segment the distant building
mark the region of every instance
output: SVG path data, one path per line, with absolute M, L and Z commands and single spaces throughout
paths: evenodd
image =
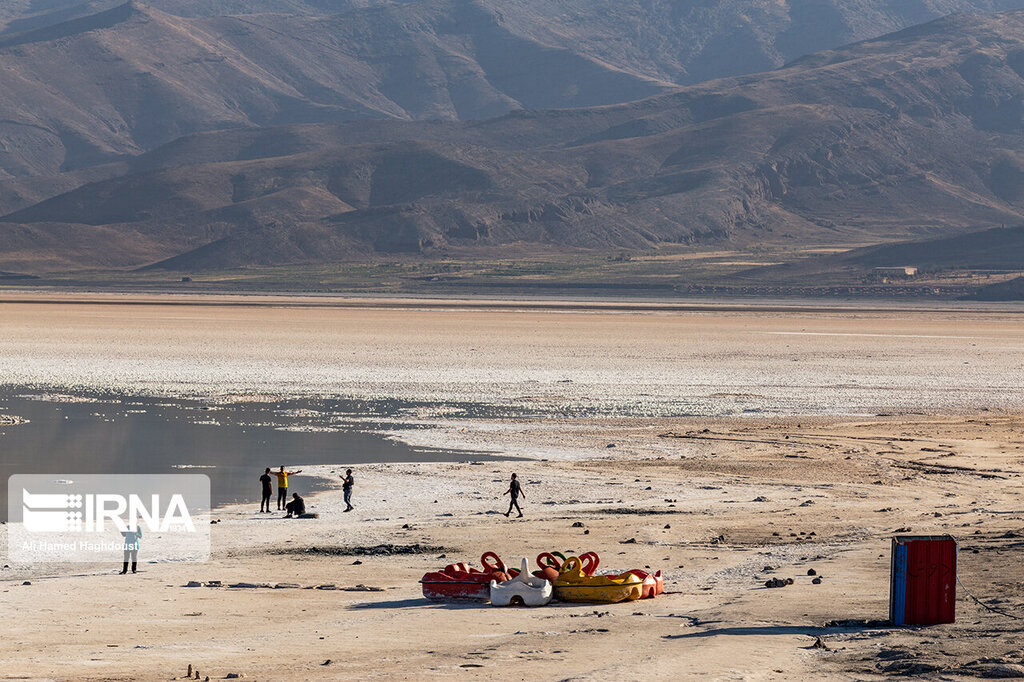
M 918 268 L 915 266 L 888 266 L 886 267 L 875 267 L 873 271 L 875 275 L 883 277 L 915 277 L 918 273 Z

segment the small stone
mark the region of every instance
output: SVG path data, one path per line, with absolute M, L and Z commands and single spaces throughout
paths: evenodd
M 823 641 L 820 637 L 817 637 L 813 645 L 813 648 L 820 649 L 828 649 L 827 645 Z
M 812 581 L 811 580 L 812 584 L 818 585 L 822 584 L 822 578 L 820 577 L 815 577 Z
M 26 580 L 21 584 L 27 586 L 32 585 L 31 581 Z
M 590 531 L 588 530 L 584 530 L 584 535 L 589 535 L 590 533 Z
M 637 540 L 635 538 L 631 538 L 629 539 L 621 542 L 620 544 L 636 544 Z
M 240 679 L 245 677 L 246 676 L 242 673 L 228 673 L 225 677 L 225 679 Z
M 363 562 L 360 560 L 354 560 L 351 565 L 361 565 Z
M 198 581 L 190 581 L 184 586 L 191 588 L 196 587 L 200 587 L 202 586 L 202 582 Z
M 817 575 L 816 570 L 812 568 L 811 568 L 807 570 L 807 575 L 809 576 L 813 576 Z
M 759 496 L 755 498 L 754 497 L 753 502 L 767 502 L 768 498 L 764 496 Z
M 332 664 L 332 659 L 327 659 L 320 665 L 324 666 L 328 666 Z
M 805 507 L 810 506 L 814 504 L 814 500 L 807 500 L 805 501 L 798 506 L 802 507 Z
M 583 528 L 584 526 L 583 522 L 577 521 L 572 524 L 573 529 L 574 528 Z
M 666 524 L 664 527 L 664 529 L 671 529 L 671 525 L 670 524 Z

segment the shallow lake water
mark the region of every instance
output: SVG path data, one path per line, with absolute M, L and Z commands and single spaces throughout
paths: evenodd
M 398 401 L 286 400 L 267 402 L 156 398 L 85 392 L 63 393 L 41 392 L 23 387 L 0 387 L 0 415 L 16 415 L 22 423 L 0 426 L 0 508 L 6 516 L 7 478 L 14 474 L 41 474 L 70 475 L 116 473 L 146 474 L 165 473 L 202 473 L 210 476 L 214 504 L 259 499 L 259 478 L 264 468 L 284 465 L 290 470 L 302 464 L 337 464 L 340 476 L 346 466 L 369 462 L 489 460 L 488 456 L 477 453 L 413 447 L 384 437 L 377 429 L 409 428 L 389 421 L 416 406 Z M 308 493 L 317 489 L 317 478 L 290 477 L 289 492 Z

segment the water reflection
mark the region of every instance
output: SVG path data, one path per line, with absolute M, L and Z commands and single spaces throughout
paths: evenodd
M 379 430 L 409 427 L 393 421 L 402 414 L 424 409 L 424 405 L 395 401 L 353 401 L 326 399 L 248 402 L 231 399 L 174 399 L 82 393 L 45 393 L 21 387 L 0 388 L 0 415 L 21 417 L 30 421 L 19 425 L 0 425 L 0 512 L 7 518 L 6 479 L 12 474 L 205 473 L 211 477 L 214 504 L 259 499 L 259 477 L 264 468 L 305 464 L 352 464 L 375 462 L 489 460 L 488 456 L 477 453 L 416 448 L 384 438 Z M 288 489 L 305 494 L 316 489 L 315 479 L 299 476 Z

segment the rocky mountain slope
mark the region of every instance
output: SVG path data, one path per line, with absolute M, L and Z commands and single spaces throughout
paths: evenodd
M 485 118 L 515 109 L 598 105 L 633 100 L 663 90 L 667 84 L 624 72 L 591 59 L 511 34 L 485 7 L 461 0 L 433 0 L 326 17 L 266 15 L 185 19 L 133 2 L 66 22 L 0 37 L 0 112 L 0 170 L 10 176 L 49 175 L 135 155 L 186 134 L 205 130 L 373 118 Z
M 1024 7 L 1024 0 L 724 0 L 710 4 L 699 0 L 157 0 L 10 0 L 0 4 L 0 62 L 0 177 L 47 176 L 136 155 L 184 135 L 209 130 L 377 118 L 470 120 L 522 109 L 580 107 L 633 101 L 671 87 L 772 69 L 802 55 L 877 36 L 957 11 L 983 11 Z
M 956 13 L 992 12 L 1024 7 L 1023 0 L 720 0 L 712 4 L 702 0 L 482 0 L 476 5 L 517 36 L 575 52 L 628 71 L 684 85 L 709 79 L 770 70 L 802 55 L 874 37 Z M 321 17 L 386 8 L 416 16 L 430 0 L 190 0 L 149 0 L 149 5 L 158 11 L 184 18 L 255 15 L 297 15 Z M 115 6 L 124 0 L 9 0 L 0 11 L 0 21 L 6 20 L 6 32 L 15 32 L 55 23 Z
M 727 242 L 737 245 L 875 242 L 918 236 L 941 236 L 1024 219 L 1024 11 L 993 15 L 959 15 L 846 48 L 814 54 L 775 72 L 710 82 L 615 106 L 520 112 L 480 122 L 369 121 L 210 132 L 184 138 L 102 171 L 110 176 L 7 214 L 0 221 L 0 243 L 8 244 L 0 268 L 25 272 L 45 267 L 133 267 L 151 264 L 182 269 L 217 268 L 256 264 L 308 263 L 366 257 L 374 252 L 442 255 L 468 249 L 510 254 L 524 248 L 650 248 L 665 244 Z

